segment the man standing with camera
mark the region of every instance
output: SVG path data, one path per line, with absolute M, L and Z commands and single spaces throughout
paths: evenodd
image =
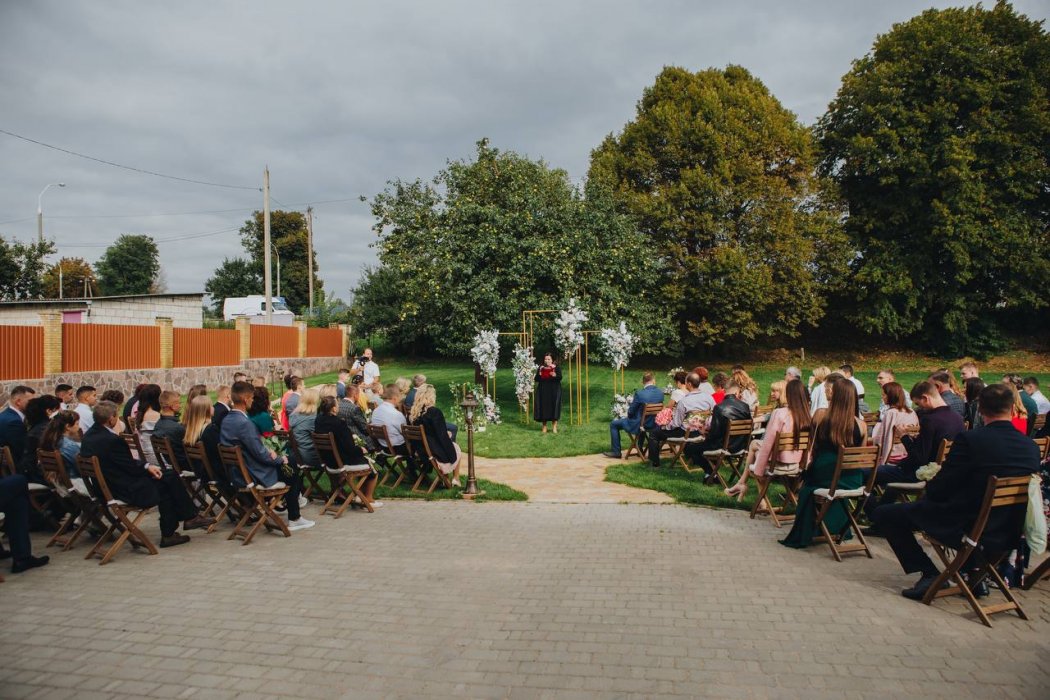
M 356 359 L 349 373 L 353 376 L 362 376 L 363 387 L 371 387 L 374 383 L 380 379 L 380 368 L 373 360 L 373 352 L 371 348 L 365 348 L 362 354 Z

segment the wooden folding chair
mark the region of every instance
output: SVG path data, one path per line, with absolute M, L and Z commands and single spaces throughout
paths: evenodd
M 943 563 L 945 568 L 930 587 L 921 602 L 930 606 L 935 598 L 962 594 L 985 626 L 992 627 L 989 615 L 1014 610 L 1021 619 L 1028 619 L 1022 608 L 996 569 L 999 563 L 1009 552 L 987 553 L 982 549 L 981 540 L 992 510 L 996 508 L 1027 505 L 1030 476 L 1008 477 L 990 476 L 982 506 L 969 534 L 963 536 L 959 550 L 938 541 L 927 533 L 926 538 Z M 990 578 L 993 584 L 1008 602 L 987 606 L 980 605 L 971 588 L 986 577 Z M 966 581 L 960 570 L 970 562 L 971 581 Z M 948 557 L 949 550 L 955 550 L 954 557 Z M 949 581 L 955 584 L 945 588 Z M 975 561 L 978 567 L 971 566 Z
M 143 449 L 139 434 L 136 432 L 124 432 L 119 435 L 129 448 L 134 459 L 142 461 L 146 461 L 147 455 Z
M 796 463 L 783 463 L 774 459 L 764 476 L 754 475 L 758 485 L 758 496 L 751 510 L 750 518 L 754 519 L 759 512 L 764 512 L 769 514 L 773 523 L 777 528 L 781 528 L 783 523 L 793 522 L 795 516 L 784 513 L 789 504 L 797 507 L 798 501 L 797 496 L 807 464 L 810 445 L 810 431 L 800 429 L 797 444 L 793 432 L 781 432 L 777 434 L 774 448 L 774 456 L 790 451 L 802 451 L 801 460 Z M 780 483 L 785 489 L 784 499 L 782 505 L 774 506 L 769 495 L 770 487 L 775 483 Z
M 685 458 L 685 449 L 687 445 L 702 443 L 705 438 L 700 432 L 691 432 L 683 436 L 666 438 L 665 443 L 669 447 L 672 468 L 679 464 L 687 473 L 693 473 L 698 471 L 702 471 L 702 467 L 691 465 Z
M 157 465 L 163 469 L 172 471 L 179 476 L 180 480 L 198 511 L 206 509 L 208 505 L 208 500 L 205 493 L 204 480 L 199 478 L 195 472 L 191 469 L 189 464 L 180 464 L 170 438 L 151 435 L 149 439 L 151 446 L 159 464 Z
M 289 455 L 297 466 L 301 473 L 303 482 L 301 494 L 304 498 L 325 501 L 329 495 L 325 492 L 320 480 L 324 473 L 323 467 L 318 464 L 307 464 L 304 458 L 298 442 L 294 435 L 291 431 L 280 431 L 276 434 L 284 437 L 287 441 Z
M 0 477 L 6 477 L 15 475 L 17 473 L 17 469 L 15 461 L 9 447 L 5 445 L 0 447 Z
M 370 501 L 361 491 L 361 487 L 373 472 L 373 468 L 369 464 L 361 465 L 344 465 L 335 440 L 333 433 L 311 433 L 315 449 L 329 477 L 331 493 L 321 510 L 322 515 L 332 513 L 337 520 L 350 505 L 357 505 L 367 509 L 370 513 L 375 511 Z
M 207 528 L 207 533 L 213 533 L 223 518 L 230 517 L 236 522 L 243 514 L 244 509 L 237 499 L 237 492 L 226 482 L 220 480 L 208 456 L 204 444 L 199 442 L 193 445 L 183 445 L 188 460 L 193 464 L 200 464 L 205 475 L 203 486 L 204 494 L 207 501 L 202 513 L 208 517 L 214 518 L 215 522 Z
M 286 523 L 275 511 L 291 488 L 280 481 L 268 488 L 256 484 L 244 461 L 240 446 L 225 446 L 219 445 L 219 452 L 224 467 L 229 474 L 240 473 L 246 485 L 238 491 L 244 504 L 242 515 L 227 539 L 243 538 L 242 546 L 249 544 L 260 528 L 264 527 L 268 530 L 281 532 L 285 537 L 290 537 L 291 533 Z
M 87 488 L 82 479 L 73 480 L 69 477 L 63 457 L 59 451 L 37 450 L 38 460 L 44 474 L 55 490 L 56 496 L 65 507 L 67 514 L 60 524 L 59 528 L 49 540 L 46 547 L 57 545 L 62 547 L 62 551 L 68 551 L 92 524 L 103 532 L 107 526 L 101 521 L 95 501 L 88 492 Z
M 746 443 L 743 449 L 731 452 L 730 447 L 735 438 L 751 437 L 753 429 L 753 419 L 745 419 L 731 420 L 725 434 L 723 446 L 717 449 L 705 451 L 703 455 L 708 461 L 715 476 L 723 488 L 728 488 L 728 482 L 721 476 L 720 469 L 724 466 L 729 466 L 733 474 L 732 481 L 738 480 L 741 475 L 741 467 L 746 468 L 744 464 L 748 451 Z
M 1034 421 L 1032 430 L 1029 436 L 1033 436 L 1037 434 L 1045 427 L 1047 419 L 1048 414 L 1044 413 L 1037 415 Z
M 28 487 L 30 504 L 33 509 L 51 528 L 56 530 L 60 528 L 60 523 L 56 521 L 51 512 L 51 507 L 59 500 L 52 487 L 48 485 L 30 481 Z M 0 448 L 0 476 L 13 476 L 18 473 L 17 466 L 9 447 L 5 445 Z
M 1043 462 L 1050 458 L 1050 437 L 1044 437 L 1040 438 L 1033 438 L 1033 439 L 1040 451 L 1040 461 Z
M 396 474 L 397 478 L 391 488 L 397 488 L 405 478 L 408 466 L 404 456 L 394 452 L 387 425 L 368 424 L 368 434 L 378 447 L 377 457 L 383 464 L 385 468 L 378 485 L 383 486 L 392 474 Z
M 431 494 L 439 483 L 450 489 L 453 487 L 452 475 L 443 473 L 436 458 L 432 454 L 425 432 L 421 426 L 404 425 L 401 430 L 410 450 L 415 456 L 415 461 L 419 471 L 418 477 L 411 490 L 415 492 L 420 492 L 420 485 L 426 480 L 428 472 L 433 472 L 430 485 L 426 493 Z
M 865 500 L 871 492 L 875 481 L 879 450 L 877 446 L 861 446 L 863 447 L 840 448 L 831 483 L 828 488 L 818 488 L 813 492 L 814 504 L 816 508 L 816 522 L 822 534 L 816 538 L 826 541 L 836 561 L 841 562 L 843 553 L 864 552 L 869 559 L 873 557 L 855 517 L 861 512 Z M 866 469 L 870 469 L 871 473 L 867 483 L 855 489 L 838 489 L 839 481 L 844 473 Z M 825 517 L 837 502 L 846 514 L 846 523 L 840 531 L 831 533 L 825 522 Z M 851 530 L 858 541 L 852 543 L 844 543 L 844 537 Z
M 863 413 L 861 417 L 864 421 L 867 428 L 867 437 L 871 438 L 875 426 L 879 421 L 881 417 L 879 412 L 869 412 Z
M 81 456 L 77 459 L 78 469 L 90 493 L 95 497 L 100 513 L 111 524 L 84 558 L 101 557 L 100 566 L 112 560 L 125 543 L 130 543 L 134 549 L 145 548 L 150 555 L 157 554 L 158 550 L 148 536 L 140 529 L 139 524 L 146 515 L 154 510 L 154 507 L 143 507 L 131 505 L 114 498 L 109 488 L 97 457 L 86 458 Z M 110 546 L 106 546 L 115 534 L 116 538 Z
M 658 415 L 664 406 L 662 402 L 660 403 L 648 403 L 644 405 L 640 420 L 638 433 L 633 434 L 627 433 L 630 440 L 630 445 L 622 457 L 625 460 L 629 459 L 633 453 L 644 459 L 647 448 L 645 442 L 648 438 L 645 426 Z

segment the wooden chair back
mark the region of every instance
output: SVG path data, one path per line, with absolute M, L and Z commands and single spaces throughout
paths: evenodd
M 206 477 L 209 482 L 223 483 L 217 476 L 215 467 L 211 462 L 203 443 L 204 442 L 198 442 L 194 444 L 184 444 L 183 448 L 191 467 L 199 463 Z
M 72 482 L 68 474 L 64 459 L 59 450 L 49 450 L 37 449 L 37 459 L 45 478 L 56 487 L 70 492 L 73 488 Z
M 451 478 L 442 472 L 438 461 L 432 452 L 424 429 L 420 426 L 406 425 L 402 427 L 402 432 L 411 453 L 415 455 L 417 465 L 419 465 L 419 475 L 411 490 L 418 491 L 419 487 L 427 476 L 428 469 L 433 471 L 431 484 L 426 493 L 432 493 L 439 482 L 444 484 L 447 488 L 451 488 Z
M 1040 455 L 1040 461 L 1045 461 L 1050 458 L 1050 437 L 1033 438 L 1033 440 L 1039 449 Z
M 137 433 L 137 420 L 134 414 L 129 414 L 125 422 L 126 430 L 129 433 Z
M 383 486 L 393 473 L 397 477 L 392 487 L 397 488 L 406 476 L 406 461 L 404 456 L 395 452 L 394 447 L 391 442 L 387 425 L 368 424 L 368 434 L 376 445 L 379 453 L 384 458 L 379 461 L 386 465 L 378 485 Z
M 810 448 L 810 441 L 811 437 L 808 429 L 799 430 L 797 441 L 793 432 L 781 432 L 777 434 L 776 443 L 774 450 L 774 456 L 784 452 L 797 451 L 802 451 L 802 455 L 799 463 L 800 470 L 804 469 L 807 462 L 808 455 Z
M 663 410 L 664 405 L 661 401 L 660 403 L 648 403 L 644 405 L 641 417 L 640 430 L 644 430 L 646 425 L 651 419 L 655 419 L 658 414 Z
M 336 471 L 342 470 L 344 463 L 338 449 L 334 434 L 330 433 L 320 433 L 312 432 L 311 437 L 314 443 L 314 446 L 322 466 L 329 470 Z
M 1031 435 L 1033 436 L 1039 433 L 1045 427 L 1047 420 L 1048 414 L 1044 413 L 1037 415 L 1034 421 L 1032 430 Z
M 244 461 L 242 452 L 240 446 L 232 446 L 220 445 L 219 450 L 220 458 L 228 474 L 232 475 L 239 473 L 244 481 L 246 489 L 254 489 L 255 485 L 254 480 Z
M 97 456 L 88 457 L 78 456 L 77 460 L 78 470 L 88 489 L 97 498 L 102 499 L 103 504 L 107 504 L 114 500 L 103 473 Z
M 101 558 L 100 566 L 107 564 L 128 541 L 135 548 L 144 547 L 151 556 L 159 551 L 150 539 L 139 527 L 141 520 L 155 507 L 140 507 L 126 504 L 115 499 L 109 487 L 97 456 L 88 457 L 78 456 L 77 463 L 79 473 L 89 491 L 94 497 L 98 506 L 98 512 L 110 525 L 84 558 Z M 132 513 L 137 513 L 134 518 L 130 517 Z
M 248 545 L 262 526 L 271 531 L 277 531 L 290 538 L 290 532 L 286 523 L 276 513 L 274 509 L 289 491 L 289 486 L 266 488 L 256 484 L 244 460 L 241 447 L 220 445 L 219 452 L 221 460 L 228 473 L 240 473 L 246 485 L 239 491 L 246 496 L 242 504 L 242 515 L 227 539 L 243 538 L 242 545 Z M 250 521 L 254 514 L 256 517 L 255 525 L 251 525 Z
M 370 423 L 367 427 L 367 431 L 368 435 L 378 447 L 379 451 L 388 456 L 395 456 L 392 449 L 388 429 L 386 425 L 379 425 Z
M 150 435 L 148 438 L 154 454 L 160 464 L 156 465 L 163 469 L 173 471 L 177 474 L 181 474 L 182 470 L 182 466 L 178 464 L 176 455 L 172 444 L 169 438 Z
M 143 451 L 141 441 L 138 432 L 124 432 L 120 436 L 131 451 L 133 458 L 140 460 L 146 460 L 145 452 Z
M 829 491 L 829 497 L 834 498 L 840 480 L 843 474 L 853 471 L 868 469 L 873 470 L 865 487 L 867 492 L 871 493 L 874 483 L 878 464 L 879 450 L 878 446 L 865 445 L 858 447 L 840 447 Z
M 9 446 L 5 445 L 0 448 L 0 477 L 6 477 L 15 475 L 17 471 L 16 468 L 16 464 Z
M 943 463 L 950 453 L 953 441 L 946 438 L 943 438 L 938 450 L 935 460 L 937 464 L 943 464 Z
M 754 420 L 750 419 L 743 419 L 731 420 L 725 434 L 723 448 L 726 452 L 730 452 L 730 446 L 734 439 L 747 436 L 748 438 L 752 435 L 754 424 Z

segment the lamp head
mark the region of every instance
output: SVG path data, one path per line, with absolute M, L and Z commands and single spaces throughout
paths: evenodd
M 63 182 L 59 183 L 57 183 L 57 186 L 64 188 L 67 185 Z

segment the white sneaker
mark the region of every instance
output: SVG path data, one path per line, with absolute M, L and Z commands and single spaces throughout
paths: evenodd
M 301 517 L 297 520 L 288 522 L 288 527 L 290 531 L 304 530 L 314 526 L 315 522 Z
M 370 503 L 374 510 L 375 509 L 383 507 L 383 502 L 374 500 Z
M 309 505 L 309 500 L 301 494 L 300 494 L 298 498 L 298 504 L 301 509 Z

